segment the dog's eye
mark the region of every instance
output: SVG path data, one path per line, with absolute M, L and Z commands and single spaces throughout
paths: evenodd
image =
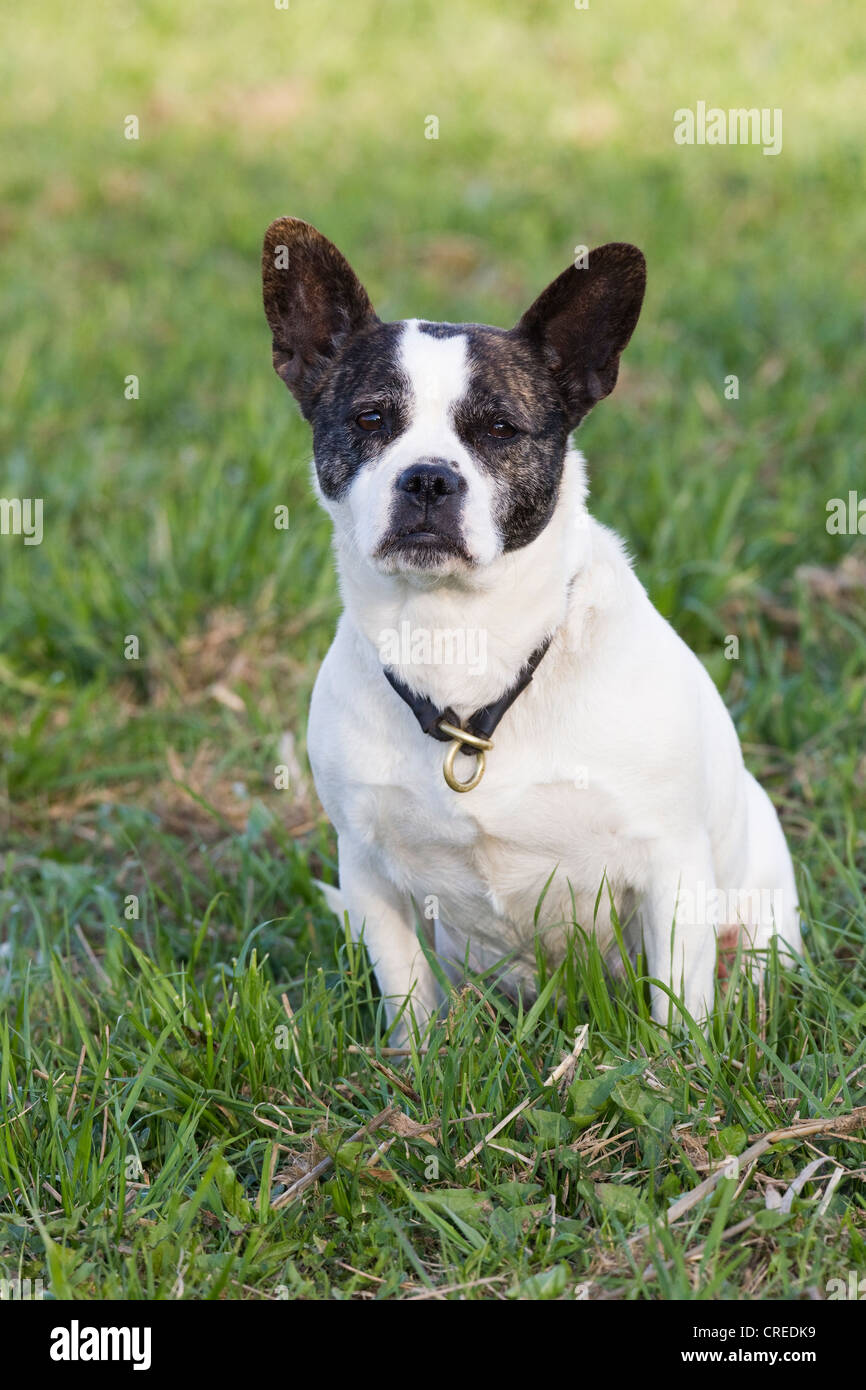
M 355 422 L 359 428 L 366 432 L 372 433 L 381 430 L 384 426 L 384 416 L 379 410 L 367 410 L 360 413 L 356 418 Z
M 498 439 L 511 439 L 516 435 L 517 431 L 511 424 L 504 420 L 499 419 L 493 422 L 487 428 L 488 435 Z

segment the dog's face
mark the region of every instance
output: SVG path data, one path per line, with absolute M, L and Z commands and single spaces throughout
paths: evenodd
M 614 388 L 621 354 L 637 322 L 645 286 L 645 259 L 636 248 L 615 242 L 590 253 L 586 268 L 569 268 L 549 286 L 513 329 L 416 321 L 381 322 L 353 271 L 337 249 L 309 224 L 283 217 L 269 227 L 263 249 L 264 307 L 273 335 L 273 362 L 312 426 L 320 495 L 342 534 L 378 571 L 435 578 L 490 565 L 502 554 L 534 541 L 549 521 L 558 496 L 569 433 L 595 403 Z

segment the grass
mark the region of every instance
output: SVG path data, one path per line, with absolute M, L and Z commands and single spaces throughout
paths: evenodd
M 403 1298 L 408 1296 L 687 1299 L 798 1298 L 866 1265 L 863 1130 L 785 1140 L 665 1228 L 663 1213 L 723 1156 L 800 1117 L 837 1117 L 864 1103 L 866 883 L 866 616 L 863 537 L 827 533 L 826 502 L 864 485 L 864 160 L 855 91 L 865 47 L 853 0 L 791 16 L 780 0 L 755 7 L 617 4 L 578 12 L 563 2 L 333 6 L 318 0 L 240 11 L 223 0 L 181 11 L 162 1 L 127 10 L 39 12 L 8 20 L 4 53 L 3 261 L 0 496 L 44 497 L 43 545 L 0 536 L 0 1001 L 0 1275 L 41 1277 L 55 1295 L 79 1298 Z M 594 949 L 584 938 L 525 1013 L 483 979 L 469 980 L 423 1053 L 391 1058 L 366 957 L 326 911 L 312 880 L 335 877 L 334 846 L 304 767 L 305 705 L 339 611 L 325 521 L 309 497 L 309 434 L 271 372 L 257 278 L 261 232 L 285 211 L 312 219 L 351 256 L 382 314 L 511 322 L 581 244 L 629 238 L 647 251 L 651 287 L 616 393 L 581 429 L 597 515 L 626 536 L 647 589 L 722 686 L 752 766 L 778 804 L 797 863 L 808 954 L 796 971 L 771 970 L 763 997 L 735 978 L 725 989 L 711 1039 L 665 1033 L 650 1023 L 641 979 L 606 989 Z M 699 101 L 784 109 L 784 152 L 673 145 L 673 110 Z M 826 1204 L 828 1164 L 780 1211 L 771 1203 L 820 1152 L 845 1170 Z M 334 1162 L 297 1201 L 272 1206 L 284 1186 L 325 1156 Z M 561 1090 L 543 1082 L 587 1024 L 585 1047 Z M 527 1099 L 531 1103 L 464 1167 L 457 1164 L 494 1124 Z M 126 115 L 139 115 L 140 140 L 122 138 Z M 287 791 L 273 786 L 278 763 L 293 769 Z M 439 140 L 423 138 L 428 114 L 440 117 Z M 290 507 L 289 530 L 273 527 L 277 506 Z

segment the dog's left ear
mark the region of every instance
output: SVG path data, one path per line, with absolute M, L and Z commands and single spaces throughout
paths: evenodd
M 298 401 L 305 416 L 328 368 L 347 339 L 366 323 L 378 321 L 366 291 L 340 251 L 312 225 L 295 218 L 283 217 L 271 223 L 265 235 L 262 257 L 264 311 L 273 335 L 273 366 Z
M 512 331 L 530 338 L 541 350 L 557 382 L 566 405 L 569 430 L 574 428 L 595 403 L 612 392 L 617 379 L 620 356 L 637 324 L 646 285 L 646 262 L 638 247 L 622 243 L 610 243 L 589 252 L 586 268 L 570 267 L 547 287 Z

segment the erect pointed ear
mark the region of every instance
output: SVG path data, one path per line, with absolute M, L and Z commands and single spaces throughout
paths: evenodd
M 297 398 L 305 414 L 325 371 L 348 338 L 367 322 L 378 321 L 366 292 L 345 258 L 334 245 L 309 224 L 294 218 L 277 218 L 265 233 L 262 261 L 264 309 L 273 335 L 273 361 L 275 370 Z
M 596 402 L 611 393 L 617 380 L 620 355 L 630 338 L 639 317 L 646 281 L 646 262 L 640 250 L 630 244 L 610 243 L 589 252 L 586 268 L 570 267 L 548 286 L 521 319 L 513 332 L 525 334 L 541 348 L 561 391 L 568 412 L 569 429 L 573 429 Z

